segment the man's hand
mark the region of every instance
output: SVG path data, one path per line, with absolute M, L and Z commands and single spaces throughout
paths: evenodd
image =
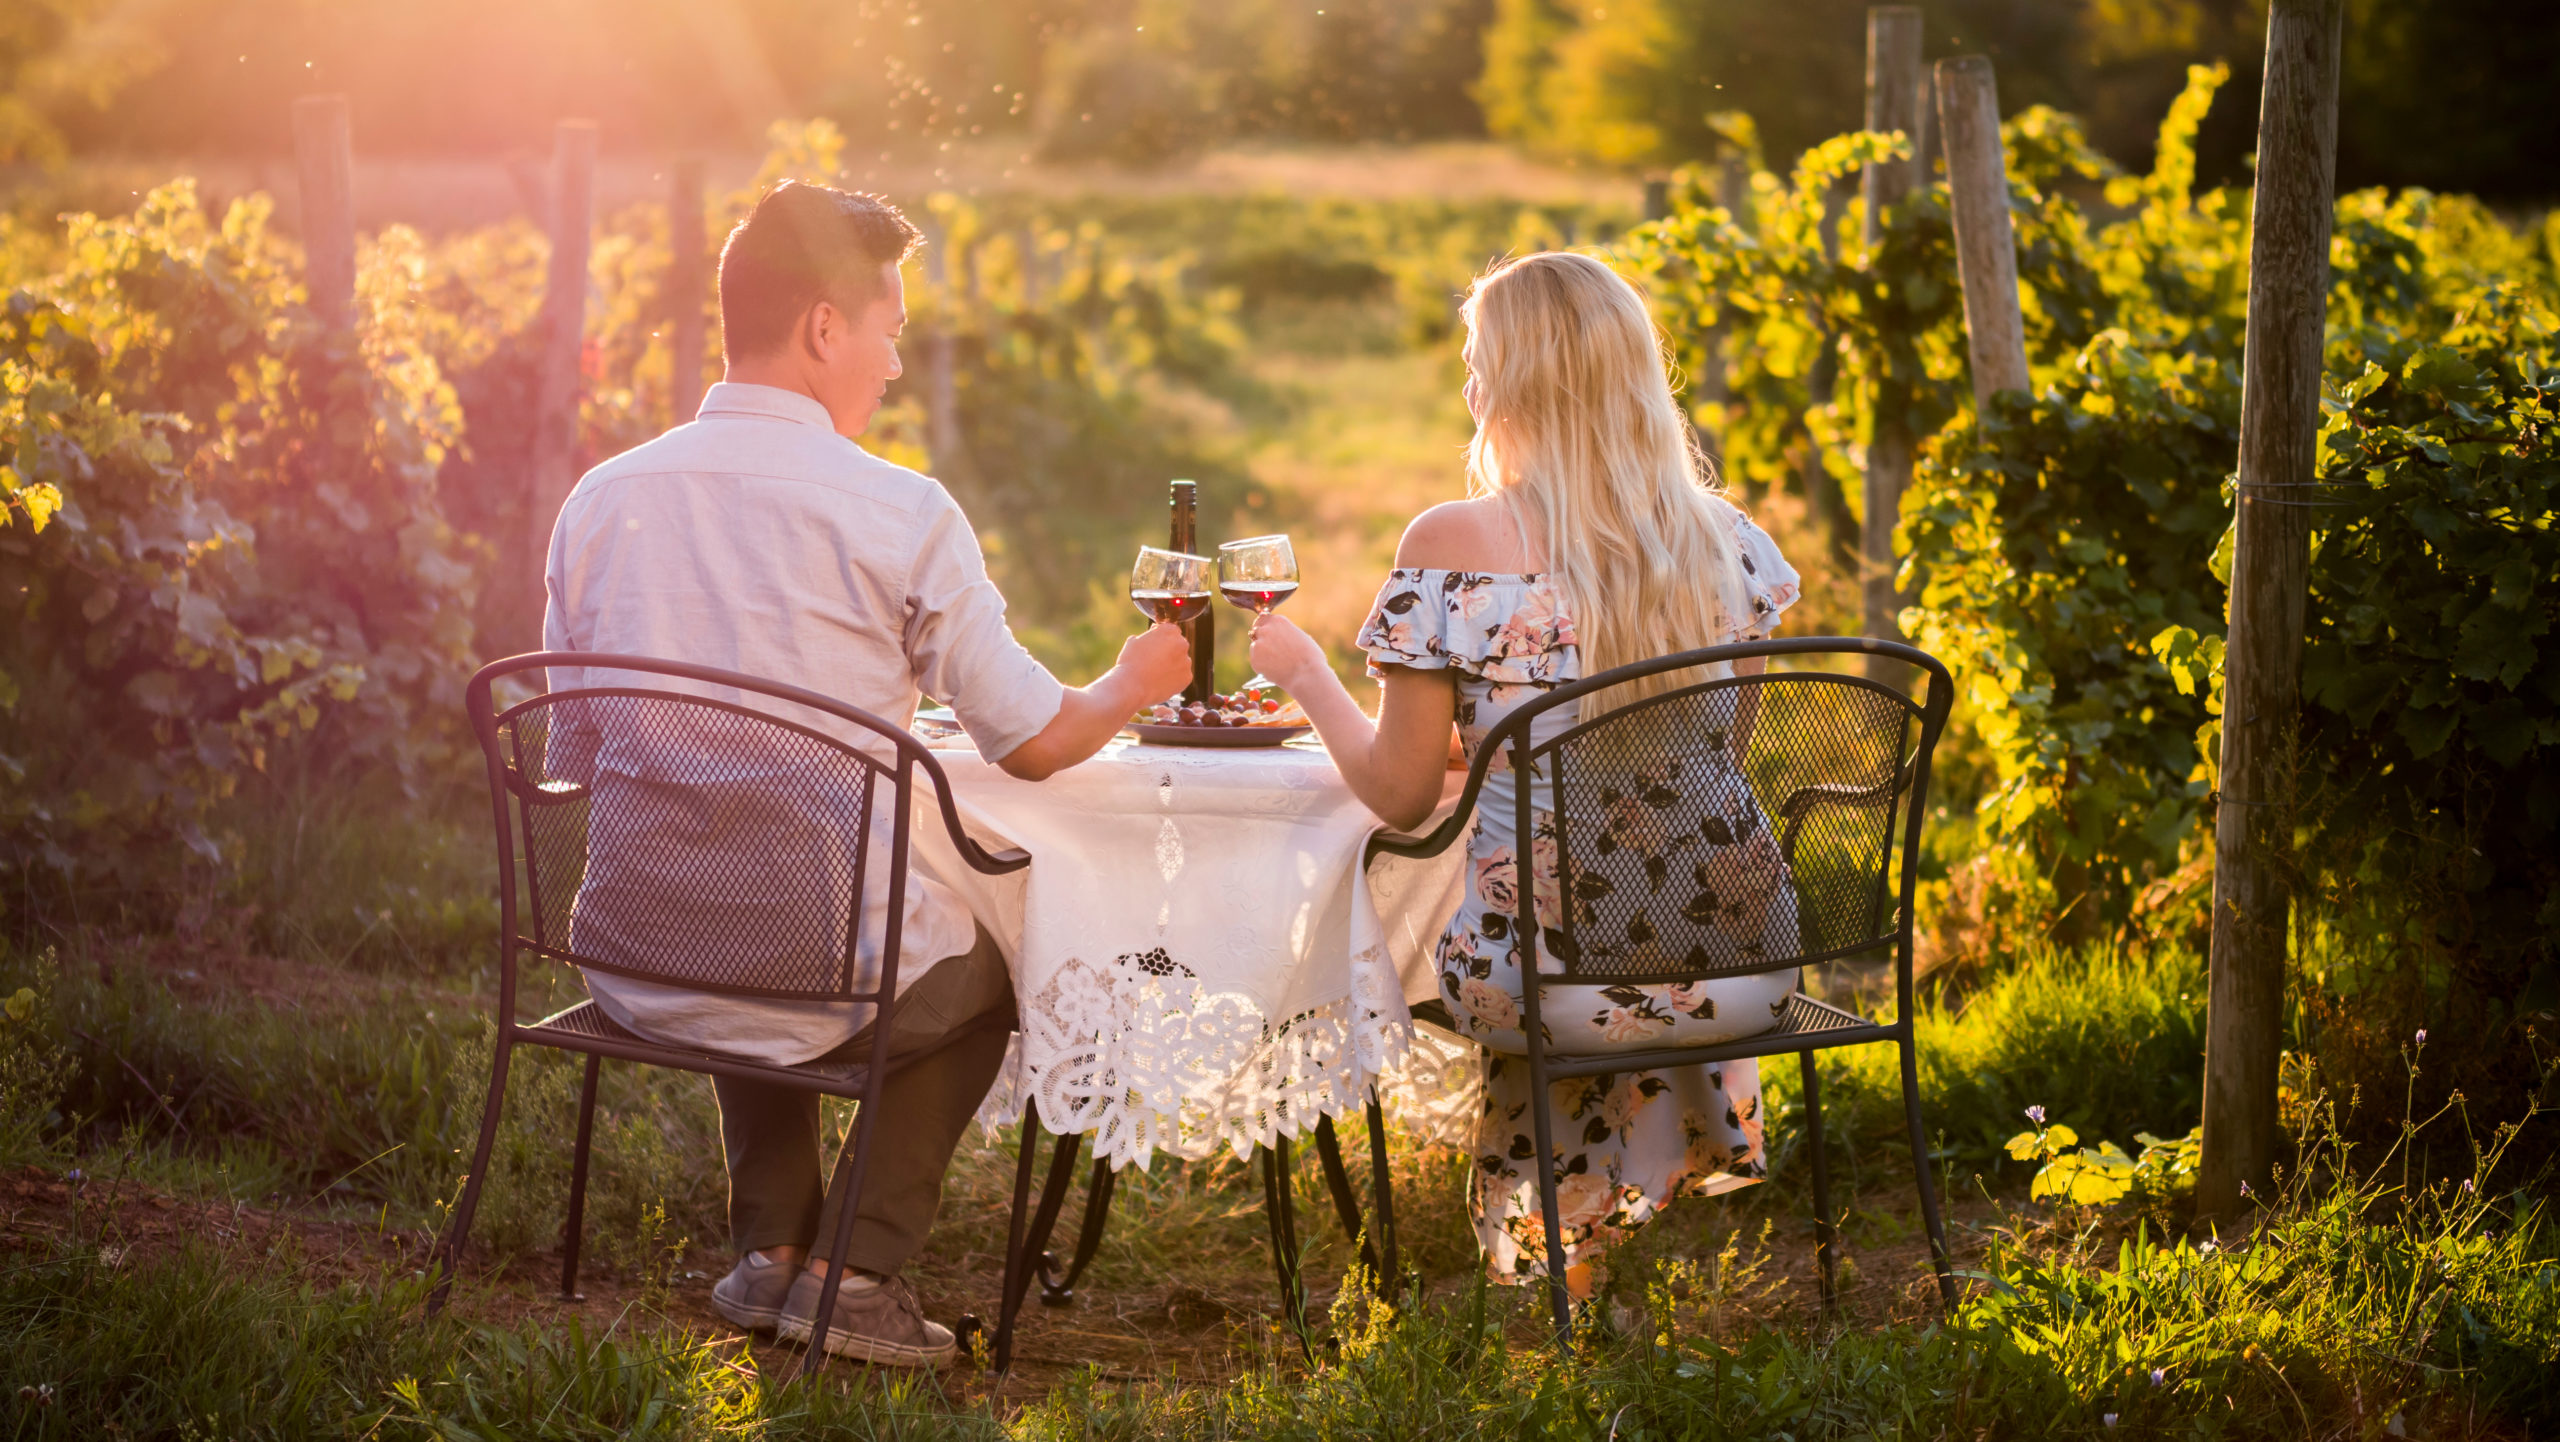
M 1331 670 L 1323 648 L 1294 623 L 1274 613 L 1258 614 L 1252 627 L 1249 658 L 1256 671 L 1295 695 L 1305 690 L 1307 678 Z
M 1087 759 L 1108 742 L 1135 711 L 1179 692 L 1190 681 L 1192 664 L 1188 638 L 1170 623 L 1158 623 L 1126 641 L 1114 668 L 1085 688 L 1066 690 L 1059 713 L 1039 734 L 996 761 L 1009 775 L 1036 782 Z
M 1137 688 L 1144 705 L 1163 700 L 1185 689 L 1192 677 L 1193 662 L 1188 637 L 1173 623 L 1159 622 L 1124 642 L 1113 672 L 1126 675 Z

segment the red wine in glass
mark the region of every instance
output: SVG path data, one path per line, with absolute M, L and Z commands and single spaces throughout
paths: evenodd
M 1186 623 L 1206 613 L 1210 599 L 1211 572 L 1215 564 L 1210 558 L 1152 547 L 1141 547 L 1131 575 L 1129 595 L 1141 613 L 1158 622 Z
M 1239 582 L 1221 582 L 1220 592 L 1228 602 L 1238 607 L 1261 613 L 1269 612 L 1293 596 L 1298 587 L 1297 581 L 1256 580 Z
M 1131 599 L 1141 613 L 1153 620 L 1181 624 L 1196 618 L 1208 608 L 1211 594 L 1206 590 L 1182 591 L 1159 589 L 1131 589 Z

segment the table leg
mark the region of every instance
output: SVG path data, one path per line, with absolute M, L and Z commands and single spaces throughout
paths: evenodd
M 1369 1134 L 1376 1223 L 1383 1263 L 1383 1290 L 1391 1301 L 1401 1298 L 1402 1280 L 1392 1190 L 1392 1178 L 1384 1116 L 1375 1086 L 1369 1089 L 1366 1111 Z
M 1332 1118 L 1328 1116 L 1320 1118 L 1314 1134 L 1325 1181 L 1346 1238 L 1357 1241 L 1362 1266 L 1369 1272 L 1375 1285 L 1383 1292 L 1385 1280 L 1380 1271 L 1375 1241 L 1364 1227 L 1360 1206 L 1350 1181 Z
M 1095 1159 L 1074 1254 L 1062 1277 L 1058 1275 L 1055 1255 L 1043 1252 L 1038 1265 L 1044 1306 L 1071 1305 L 1074 1286 L 1092 1260 L 1102 1236 L 1115 1189 L 1117 1173 L 1106 1159 Z
M 1281 1134 L 1259 1150 L 1275 1269 L 1288 1323 L 1305 1348 L 1307 1344 L 1306 1301 L 1299 1270 L 1299 1248 L 1295 1233 L 1289 1140 Z
M 1034 1108 L 1026 1107 L 1021 1133 L 1014 1204 L 1008 1231 L 1008 1246 L 998 1326 L 992 1350 L 997 1371 L 1009 1371 L 1016 1322 L 1036 1266 L 1035 1260 L 1043 1253 L 1074 1176 L 1081 1133 L 1062 1134 L 1055 1141 L 1051 1164 L 1036 1211 L 1025 1229 L 1023 1216 L 1040 1132 Z

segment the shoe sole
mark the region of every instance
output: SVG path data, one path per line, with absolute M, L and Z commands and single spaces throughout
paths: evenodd
M 957 1342 L 938 1349 L 897 1343 L 847 1331 L 831 1325 L 825 1349 L 828 1355 L 889 1366 L 937 1368 L 956 1359 Z M 814 1330 L 814 1321 L 784 1315 L 777 1322 L 778 1337 L 806 1346 Z
M 714 1290 L 711 1298 L 715 1311 L 736 1326 L 757 1333 L 771 1333 L 776 1331 L 783 1308 L 756 1309 L 737 1306 Z

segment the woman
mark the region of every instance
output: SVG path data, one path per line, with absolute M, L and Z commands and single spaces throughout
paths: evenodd
M 1252 663 L 1300 700 L 1351 788 L 1387 823 L 1411 830 L 1435 810 L 1455 742 L 1470 760 L 1493 724 L 1547 690 L 1626 662 L 1764 635 L 1798 594 L 1797 577 L 1765 534 L 1711 488 L 1667 379 L 1664 354 L 1642 295 L 1594 258 L 1544 252 L 1511 261 L 1478 278 L 1465 303 L 1470 499 L 1438 505 L 1412 521 L 1359 641 L 1384 689 L 1376 721 L 1363 714 L 1310 637 L 1274 613 L 1255 622 Z M 1748 1186 L 1765 1172 L 1755 1061 L 1556 1081 L 1545 1099 L 1531 1097 L 1520 1025 L 1520 971 L 1510 935 L 1517 880 L 1516 792 L 1498 757 L 1476 808 L 1465 897 L 1436 949 L 1443 995 L 1462 1030 L 1490 1049 L 1473 1208 L 1493 1275 L 1516 1282 L 1545 1274 L 1531 1104 L 1549 1105 L 1570 1289 L 1589 1296 L 1589 1260 L 1672 1199 Z M 1765 818 L 1729 754 L 1716 749 L 1602 823 L 1613 839 L 1644 848 L 1677 838 L 1683 871 L 1718 898 L 1705 903 L 1719 957 L 1794 954 L 1794 901 Z M 1556 1050 L 1589 1053 L 1730 1040 L 1768 1029 L 1797 976 L 1792 969 L 1687 986 L 1548 986 L 1541 1016 Z M 1556 897 L 1553 833 L 1537 822 L 1527 847 L 1542 909 Z M 1612 690 L 1613 707 L 1697 677 L 1693 673 Z M 1573 725 L 1578 707 L 1568 703 L 1535 722 L 1541 741 Z M 1619 936 L 1641 950 L 1650 927 Z

